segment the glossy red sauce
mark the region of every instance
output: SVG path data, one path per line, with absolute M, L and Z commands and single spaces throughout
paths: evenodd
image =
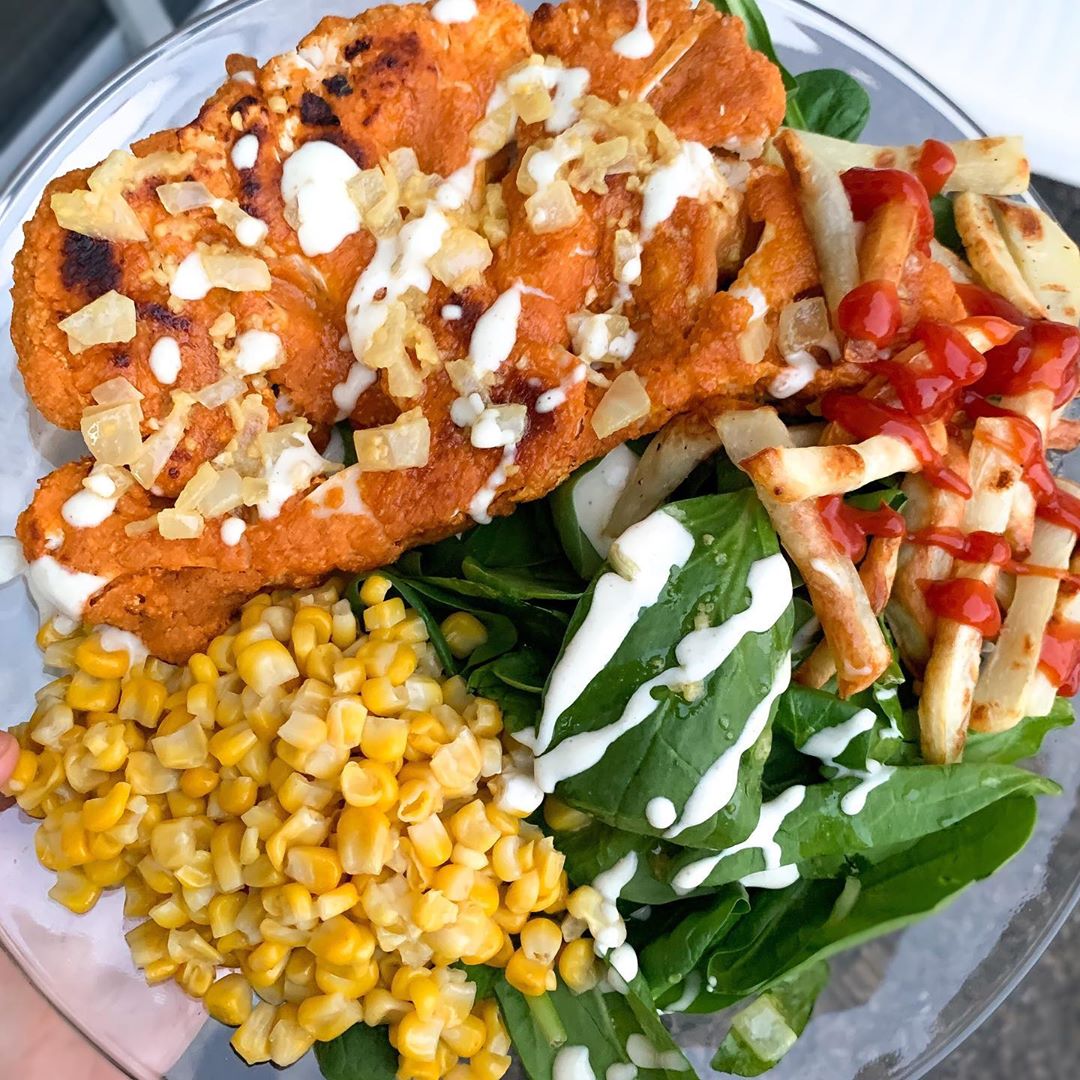
M 956 166 L 956 156 L 948 145 L 936 139 L 928 139 L 923 144 L 919 155 L 915 162 L 914 169 L 928 196 L 932 198 L 941 192 Z
M 870 510 L 848 505 L 840 494 L 819 498 L 818 503 L 819 511 L 827 533 L 837 546 L 855 562 L 860 561 L 865 553 L 868 536 L 901 537 L 905 535 L 905 523 L 901 513 L 883 504 L 878 509 Z
M 907 537 L 912 543 L 934 545 L 947 551 L 956 559 L 969 562 L 996 565 L 1010 573 L 1020 576 L 1034 576 L 1054 578 L 1073 588 L 1080 588 L 1080 577 L 1064 569 L 1018 561 L 1014 558 L 1011 546 L 1005 537 L 993 533 L 978 531 L 966 534 L 957 527 L 926 527 L 912 533 Z
M 975 579 L 957 578 L 924 584 L 924 592 L 928 606 L 938 616 L 974 627 L 985 638 L 997 637 L 1001 624 L 1001 613 L 992 589 L 984 583 Z
M 941 456 L 933 447 L 923 427 L 902 409 L 881 404 L 851 393 L 831 391 L 822 399 L 822 414 L 826 419 L 840 424 L 859 440 L 882 434 L 902 439 L 908 443 L 920 463 L 923 473 L 931 483 L 966 497 L 970 496 L 970 488 L 960 476 L 946 467 Z
M 926 190 L 917 178 L 904 170 L 863 168 L 857 168 L 845 170 L 841 178 L 849 199 L 855 220 L 865 222 L 884 204 L 894 201 L 906 201 L 915 208 L 917 216 L 916 246 L 927 253 L 934 230 L 934 221 Z
M 1052 684 L 1058 688 L 1059 695 L 1071 697 L 1080 691 L 1080 624 L 1051 621 L 1044 636 L 1038 665 Z
M 861 283 L 847 293 L 840 302 L 837 311 L 837 319 L 840 329 L 847 337 L 862 341 L 870 341 L 880 348 L 896 338 L 902 323 L 901 307 L 897 287 L 889 281 L 878 280 Z

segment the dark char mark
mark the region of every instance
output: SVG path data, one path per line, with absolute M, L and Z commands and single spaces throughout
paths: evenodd
M 93 300 L 119 286 L 121 274 L 110 242 L 67 231 L 64 238 L 63 247 L 62 280 L 66 289 L 71 290 L 81 287 Z
M 138 317 L 152 319 L 160 325 L 169 329 L 181 332 L 188 332 L 192 325 L 189 317 L 172 312 L 168 307 L 152 302 L 136 302 Z
M 345 75 L 340 73 L 321 81 L 326 90 L 332 95 L 339 98 L 349 96 L 354 92 Z
M 303 123 L 312 126 L 333 127 L 340 126 L 340 121 L 330 106 L 324 99 L 309 91 L 304 91 L 301 100 L 300 115 Z
M 346 61 L 350 62 L 357 56 L 371 49 L 372 41 L 370 37 L 361 37 L 345 47 L 344 54 Z

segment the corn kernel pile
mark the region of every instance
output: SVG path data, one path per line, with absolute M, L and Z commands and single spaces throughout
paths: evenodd
M 151 984 L 172 978 L 222 1023 L 238 1027 L 231 1044 L 246 1061 L 286 1065 L 358 1022 L 386 1026 L 400 1056 L 400 1079 L 497 1080 L 509 1066 L 509 1040 L 493 1002 L 480 1003 L 456 962 L 504 966 L 509 983 L 531 996 L 555 987 L 555 967 L 575 991 L 594 986 L 599 974 L 587 928 L 590 888 L 575 893 L 568 916 L 563 856 L 502 797 L 514 768 L 501 740 L 503 718 L 495 702 L 470 696 L 462 677 L 443 678 L 422 618 L 389 593 L 389 582 L 376 574 L 362 584 L 363 617 L 359 622 L 336 580 L 308 593 L 274 592 L 253 597 L 232 627 L 182 666 L 170 665 L 81 629 L 65 635 L 47 623 L 39 637 L 49 667 L 62 674 L 40 691 L 32 719 L 15 730 L 22 752 L 6 791 L 40 823 L 35 840 L 39 861 L 57 875 L 50 896 L 78 914 L 91 909 L 105 888 L 125 887 L 125 915 L 143 920 L 126 935 L 133 958 Z M 466 656 L 484 640 L 484 626 L 472 616 L 457 612 L 442 626 L 454 654 Z

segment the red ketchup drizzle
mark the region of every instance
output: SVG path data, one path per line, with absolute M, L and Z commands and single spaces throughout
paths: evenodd
M 1043 641 L 1038 665 L 1050 682 L 1058 688 L 1059 695 L 1071 697 L 1080 691 L 1080 624 L 1052 621 L 1048 627 Z
M 837 546 L 855 562 L 860 561 L 865 553 L 868 536 L 901 537 L 905 534 L 905 523 L 901 513 L 883 504 L 876 510 L 863 509 L 847 505 L 840 494 L 819 498 L 818 503 L 819 511 L 827 533 Z
M 908 443 L 921 465 L 923 472 L 931 483 L 967 497 L 971 494 L 970 488 L 960 476 L 945 466 L 940 454 L 933 448 L 925 431 L 920 424 L 901 409 L 884 405 L 850 393 L 831 391 L 822 399 L 822 414 L 827 420 L 838 423 L 860 440 L 883 434 L 902 439 Z
M 958 560 L 999 566 L 1008 572 L 1020 576 L 1038 576 L 1058 579 L 1072 588 L 1080 587 L 1080 578 L 1065 569 L 1021 562 L 1014 559 L 1011 546 L 1004 536 L 988 532 L 978 531 L 966 534 L 956 527 L 943 526 L 920 529 L 910 534 L 908 538 L 914 543 L 932 545 L 943 548 Z
M 940 193 L 956 167 L 956 156 L 948 145 L 938 140 L 928 139 L 923 144 L 919 155 L 915 162 L 914 169 L 928 196 L 932 198 Z
M 885 280 L 874 280 L 858 284 L 842 298 L 837 309 L 837 320 L 840 329 L 847 337 L 862 341 L 869 341 L 878 347 L 884 346 L 895 338 L 902 324 L 902 316 L 898 290 L 892 282 Z
M 928 583 L 924 587 L 924 593 L 929 607 L 940 617 L 963 623 L 977 629 L 984 638 L 995 638 L 1001 627 L 1001 613 L 992 590 L 986 583 L 973 579 L 955 578 L 948 580 Z
M 856 221 L 865 222 L 885 203 L 893 201 L 906 201 L 914 207 L 917 217 L 916 245 L 925 252 L 929 252 L 929 243 L 934 233 L 934 220 L 925 188 L 912 174 L 901 170 L 865 168 L 856 167 L 846 170 L 841 176 Z

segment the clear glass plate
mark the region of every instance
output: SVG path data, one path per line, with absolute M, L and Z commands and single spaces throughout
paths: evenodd
M 972 889 L 943 914 L 836 961 L 832 985 L 802 1040 L 773 1076 L 819 1080 L 895 1080 L 920 1077 L 981 1022 L 1036 960 L 1074 905 L 1080 889 L 1080 816 L 1076 798 L 1080 780 L 1080 740 L 1052 732 L 1041 766 L 1065 787 L 1061 798 L 1042 800 L 1039 830 L 1024 852 L 993 879 Z M 228 1047 L 228 1030 L 203 1021 L 202 1009 L 171 984 L 148 988 L 132 967 L 124 942 L 120 896 L 109 896 L 89 916 L 75 917 L 45 897 L 51 877 L 35 863 L 30 820 L 12 811 L 0 815 L 0 864 L 7 870 L 0 898 L 0 942 L 58 1010 L 106 1055 L 136 1080 L 254 1080 L 272 1075 L 267 1065 L 248 1071 Z M 266 58 L 291 46 L 325 14 L 353 14 L 359 4 L 309 0 L 239 0 L 221 7 L 161 44 L 105 87 L 20 170 L 0 199 L 0 326 L 10 317 L 11 261 L 43 186 L 56 174 L 98 162 L 110 150 L 156 130 L 187 122 L 220 81 L 225 57 L 234 51 Z M 865 83 L 875 104 L 865 138 L 895 143 L 978 134 L 968 118 L 906 65 L 855 31 L 799 0 L 769 0 L 762 4 L 781 53 L 793 71 L 825 66 L 846 68 Z M 6 333 L 0 347 L 0 532 L 11 533 L 18 511 L 29 501 L 37 478 L 80 451 L 78 436 L 50 428 L 27 402 Z M 0 669 L 0 698 L 6 705 L 5 722 L 17 722 L 31 712 L 34 691 L 44 678 L 33 639 L 37 618 L 21 584 L 0 588 L 0 638 L 6 658 Z M 703 1077 L 722 1030 L 715 1018 L 677 1018 L 676 1029 Z M 288 1071 L 293 1078 L 319 1076 L 311 1056 Z

